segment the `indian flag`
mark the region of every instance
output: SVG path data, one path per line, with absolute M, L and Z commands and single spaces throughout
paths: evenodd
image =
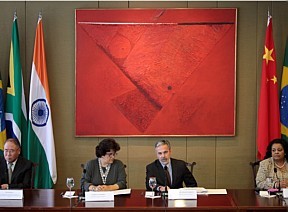
M 50 94 L 49 93 L 48 79 L 46 65 L 43 30 L 42 21 L 42 16 L 39 15 L 35 38 L 33 59 L 30 85 L 29 108 L 28 137 L 28 158 L 35 163 L 39 164 L 36 170 L 35 179 L 34 184 L 35 188 L 53 188 L 53 183 L 55 184 L 57 180 L 56 160 L 55 153 L 53 130 L 52 123 Z

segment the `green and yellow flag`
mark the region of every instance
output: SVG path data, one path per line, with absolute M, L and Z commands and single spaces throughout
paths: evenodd
M 286 45 L 284 56 L 284 60 L 282 76 L 281 89 L 280 109 L 281 130 L 282 138 L 286 139 L 288 142 L 288 40 L 287 38 Z
M 12 33 L 10 49 L 9 77 L 8 81 L 7 90 L 6 101 L 5 116 L 6 122 L 7 138 L 17 138 L 21 144 L 22 148 L 22 152 L 25 157 L 27 156 L 27 112 L 24 92 L 22 72 L 20 53 L 19 38 L 18 31 L 17 16 L 14 12 L 14 16 L 12 28 Z
M 3 91 L 3 87 L 1 75 L 0 73 L 0 155 L 3 155 L 4 147 L 4 143 L 6 139 L 6 126 L 5 121 L 4 104 Z

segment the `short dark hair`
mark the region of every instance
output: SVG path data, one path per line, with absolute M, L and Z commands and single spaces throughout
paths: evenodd
M 104 139 L 97 145 L 95 149 L 96 157 L 99 158 L 105 155 L 107 155 L 105 154 L 111 150 L 114 150 L 115 152 L 115 153 L 120 150 L 120 145 L 112 138 L 106 138 Z
M 7 142 L 12 142 L 13 143 L 19 148 L 21 148 L 21 145 L 18 139 L 16 138 L 9 138 L 4 142 L 4 146 Z
M 275 144 L 281 144 L 282 148 L 283 147 L 285 155 L 283 156 L 287 159 L 285 160 L 288 160 L 288 145 L 286 140 L 281 138 L 277 138 L 277 139 L 272 140 L 267 147 L 266 152 L 265 159 L 272 157 L 272 145 Z

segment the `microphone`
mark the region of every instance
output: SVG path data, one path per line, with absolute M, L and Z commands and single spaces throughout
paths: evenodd
M 277 168 L 275 166 L 274 171 L 274 172 L 279 183 L 278 188 L 279 193 L 281 190 L 280 183 L 280 179 L 278 177 L 277 172 Z
M 165 192 L 164 197 L 167 192 L 167 183 L 168 185 L 167 180 L 168 182 L 167 175 L 167 166 L 164 166 L 165 180 L 165 186 L 164 184 L 165 188 Z

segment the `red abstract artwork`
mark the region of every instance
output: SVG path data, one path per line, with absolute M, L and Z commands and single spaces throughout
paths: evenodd
M 134 9 L 112 10 L 76 10 L 76 136 L 213 136 L 235 136 L 235 95 L 236 22 L 237 10 L 230 9 Z

